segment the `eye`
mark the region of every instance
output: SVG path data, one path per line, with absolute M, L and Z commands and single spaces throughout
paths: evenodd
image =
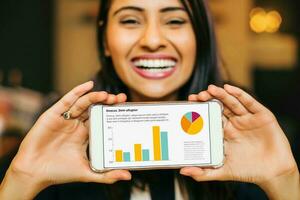
M 170 20 L 166 23 L 169 25 L 182 25 L 186 23 L 186 21 L 181 19 L 174 19 Z
M 134 19 L 124 19 L 126 20 L 121 20 L 120 23 L 126 25 L 126 24 L 131 25 L 136 25 L 140 24 L 138 20 Z

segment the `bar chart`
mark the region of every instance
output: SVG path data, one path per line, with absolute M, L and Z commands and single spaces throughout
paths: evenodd
M 160 126 L 153 126 L 152 129 L 153 151 L 150 151 L 150 149 L 143 149 L 142 144 L 134 144 L 132 145 L 133 149 L 133 152 L 128 151 L 124 151 L 120 149 L 115 150 L 115 162 L 137 162 L 150 161 L 151 153 L 153 158 L 152 162 L 153 161 L 168 161 L 169 159 L 169 149 L 168 132 L 160 130 Z

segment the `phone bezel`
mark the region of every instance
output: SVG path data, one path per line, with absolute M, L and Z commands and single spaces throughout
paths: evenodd
M 216 168 L 223 166 L 224 155 L 223 134 L 222 112 L 223 108 L 222 103 L 216 100 L 212 100 L 207 102 L 190 102 L 186 101 L 174 102 L 143 102 L 139 103 L 133 102 L 111 105 L 112 106 L 135 106 L 149 104 L 170 105 L 197 104 L 208 103 L 209 105 L 210 128 L 211 134 L 210 133 L 211 149 L 211 164 L 205 164 L 201 165 L 200 163 L 188 165 L 179 165 L 153 166 L 145 166 L 133 167 L 129 166 L 121 169 L 134 170 L 161 169 L 174 169 L 181 168 L 187 166 L 211 167 Z M 98 134 L 99 130 L 103 130 L 103 124 L 98 122 L 102 120 L 102 106 L 108 106 L 106 105 L 96 104 L 91 106 L 89 110 L 90 118 L 89 150 L 90 161 L 90 165 L 93 171 L 98 172 L 103 172 L 111 170 L 117 168 L 106 168 L 103 166 L 104 162 L 103 157 L 102 158 L 104 148 L 103 143 L 103 138 L 101 134 Z M 99 148 L 100 145 L 103 148 Z M 211 120 L 216 119 L 218 120 Z

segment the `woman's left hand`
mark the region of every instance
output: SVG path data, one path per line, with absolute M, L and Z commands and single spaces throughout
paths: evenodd
M 207 101 L 214 98 L 220 100 L 224 105 L 224 114 L 227 120 L 224 125 L 225 149 L 225 158 L 224 165 L 217 169 L 203 169 L 196 167 L 186 167 L 181 169 L 180 173 L 191 177 L 198 181 L 227 180 L 255 183 L 264 189 L 271 198 L 275 191 L 282 193 L 286 187 L 296 187 L 299 193 L 299 174 L 297 166 L 291 151 L 289 143 L 284 133 L 280 127 L 274 115 L 270 111 L 248 94 L 239 88 L 233 86 L 227 85 L 222 88 L 211 85 L 207 91 L 200 92 L 198 95 L 189 95 L 189 101 Z M 284 188 L 280 188 L 282 183 L 287 184 Z M 296 182 L 293 184 L 289 185 L 288 182 Z

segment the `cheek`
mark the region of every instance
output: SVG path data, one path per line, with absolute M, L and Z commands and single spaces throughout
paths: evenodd
M 176 78 L 178 79 L 178 83 L 182 86 L 190 77 L 193 71 L 195 63 L 196 57 L 196 39 L 193 31 L 192 29 L 190 30 L 186 30 L 174 35 L 172 35 L 172 39 L 174 42 L 174 46 L 179 53 L 181 58 L 181 61 L 180 76 Z
M 195 60 L 196 50 L 196 39 L 193 31 L 190 27 L 189 29 L 171 33 L 167 35 L 169 35 L 169 40 L 172 41 L 175 46 L 175 47 L 183 57 L 185 63 L 187 61 L 193 62 L 194 58 Z
M 123 30 L 117 27 L 111 26 L 112 27 L 108 27 L 107 32 L 108 33 L 106 42 L 107 44 L 107 50 L 108 50 L 113 62 L 113 65 L 118 75 L 121 79 L 123 82 L 127 83 L 130 78 L 130 73 L 128 73 L 128 56 L 132 50 L 135 43 L 136 43 L 137 37 L 137 33 L 132 32 L 134 31 Z
M 131 31 L 129 31 L 123 30 L 119 28 L 115 28 L 113 25 L 112 27 L 108 27 L 107 33 L 108 31 L 107 40 L 107 49 L 114 60 L 119 62 L 127 56 L 135 43 L 137 39 L 137 34 Z

